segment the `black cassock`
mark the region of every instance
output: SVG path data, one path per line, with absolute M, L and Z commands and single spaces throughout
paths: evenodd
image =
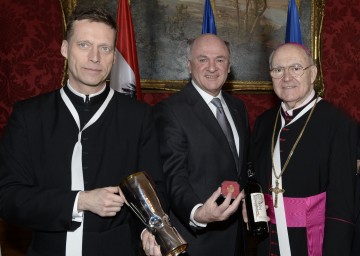
M 350 255 L 350 251 L 353 232 L 353 218 L 354 204 L 356 149 L 356 125 L 345 115 L 322 99 L 317 105 L 311 118 L 296 148 L 282 177 L 284 197 L 306 198 L 326 191 L 325 227 L 323 245 L 323 255 Z M 271 154 L 271 144 L 274 125 L 279 107 L 267 111 L 257 118 L 252 136 L 251 153 L 251 158 L 255 163 L 257 171 L 257 178 L 263 187 L 265 193 L 270 195 L 272 171 Z M 310 111 L 281 131 L 280 138 L 281 138 L 280 149 L 281 165 L 283 166 L 293 145 L 305 123 Z M 308 255 L 306 227 L 288 228 L 290 245 L 292 256 L 303 256 Z M 276 226 L 271 223 L 269 237 L 261 241 L 258 248 L 258 255 L 280 255 L 279 250 Z M 279 117 L 275 139 L 276 140 L 281 124 Z
M 66 232 L 78 227 L 80 223 L 72 221 L 72 212 L 77 191 L 71 191 L 71 160 L 74 146 L 77 140 L 79 130 L 71 114 L 57 91 L 24 101 L 15 105 L 1 144 L 0 181 L 0 216 L 7 221 L 30 228 L 33 232 L 33 239 L 27 255 L 65 255 Z M 158 147 L 150 106 L 115 92 L 105 111 L 96 122 L 82 132 L 82 153 L 84 184 L 85 190 L 117 185 L 126 177 L 132 173 L 140 171 L 147 171 L 155 182 L 160 191 L 162 187 L 162 173 L 158 153 Z M 90 212 L 84 212 L 83 255 L 133 255 L 138 254 L 140 232 L 142 228 L 125 205 L 115 217 L 101 217 Z M 88 103 L 65 87 L 65 91 L 79 113 L 82 127 L 102 105 L 109 91 L 109 87 L 101 94 L 90 99 Z

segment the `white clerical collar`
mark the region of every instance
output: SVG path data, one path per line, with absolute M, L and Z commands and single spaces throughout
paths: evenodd
M 193 79 L 191 82 L 194 87 L 199 93 L 204 100 L 208 105 L 210 104 L 212 99 L 215 97 L 219 98 L 221 100 L 222 104 L 224 104 L 224 100 L 222 95 L 222 91 L 221 90 L 217 96 L 214 96 L 206 92 L 197 85 Z
M 281 106 L 285 113 L 286 112 L 289 116 L 293 116 L 293 111 L 302 107 L 309 103 L 313 98 L 315 96 L 315 92 L 313 89 L 310 94 L 305 100 L 302 104 L 295 108 L 288 110 L 284 102 L 281 103 Z
M 76 95 L 82 98 L 83 98 L 84 102 L 86 101 L 86 97 L 87 95 L 90 100 L 92 96 L 93 97 L 98 95 L 105 91 L 106 87 L 106 85 L 105 83 L 103 87 L 100 91 L 93 94 L 86 95 L 81 93 L 77 91 L 70 85 L 70 81 L 68 79 L 67 85 L 70 91 Z

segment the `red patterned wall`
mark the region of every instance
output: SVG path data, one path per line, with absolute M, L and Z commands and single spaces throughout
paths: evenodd
M 62 31 L 60 5 L 59 1 L 39 0 L 25 1 L 27 0 L 0 0 L 0 7 L 1 12 L 0 21 L 1 26 L 0 31 L 0 86 L 0 139 L 10 113 L 13 103 L 21 99 L 27 98 L 45 92 L 50 91 L 60 86 L 63 66 L 63 59 L 60 53 L 60 45 L 62 38 Z
M 325 97 L 349 113 L 360 123 L 360 0 L 326 0 L 323 33 L 323 45 L 322 52 L 323 58 L 322 63 L 324 78 L 326 92 Z
M 39 0 L 26 1 L 22 0 L 0 0 L 0 7 L 1 12 L 0 21 L 1 26 L 0 31 L 1 38 L 0 43 L 0 138 L 14 102 L 19 100 L 58 88 L 61 80 L 63 65 L 63 59 L 59 51 L 62 35 L 60 5 L 59 1 Z M 323 48 L 322 52 L 323 58 L 323 70 L 326 92 L 325 97 L 348 112 L 360 122 L 360 20 L 360 0 L 326 0 L 324 25 L 323 30 Z M 256 116 L 274 104 L 275 100 L 272 94 L 238 94 L 237 97 L 243 99 L 247 106 L 251 123 L 255 120 Z M 150 104 L 154 104 L 169 95 L 165 93 L 143 93 L 144 100 Z

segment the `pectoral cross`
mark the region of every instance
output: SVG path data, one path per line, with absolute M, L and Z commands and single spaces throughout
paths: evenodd
M 275 194 L 275 203 L 274 207 L 277 208 L 278 204 L 278 194 L 280 193 L 284 193 L 285 191 L 284 189 L 280 188 L 279 187 L 279 183 L 277 179 L 275 182 L 276 185 L 275 188 L 270 188 L 269 190 L 270 192 L 274 192 Z

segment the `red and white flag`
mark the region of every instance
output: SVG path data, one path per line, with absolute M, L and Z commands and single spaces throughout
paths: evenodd
M 110 85 L 113 89 L 137 99 L 141 100 L 141 93 L 139 69 L 134 31 L 130 9 L 128 0 L 119 0 L 118 7 L 117 22 L 119 31 L 118 32 L 115 53 L 116 57 L 115 62 L 112 68 L 110 81 Z

